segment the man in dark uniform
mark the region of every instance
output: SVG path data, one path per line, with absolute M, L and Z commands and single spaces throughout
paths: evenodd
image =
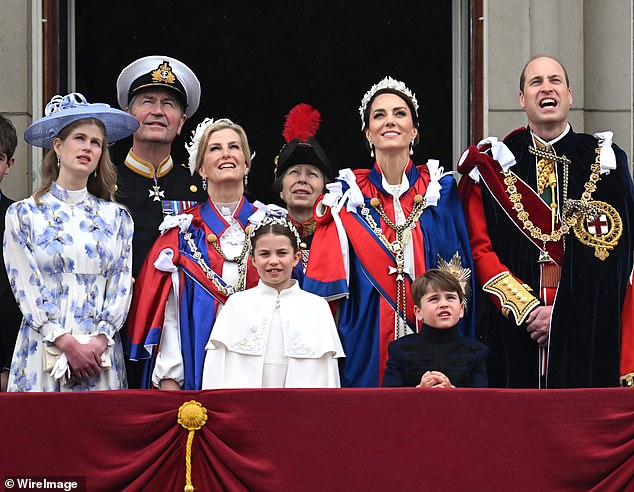
M 573 132 L 568 120 L 572 97 L 567 72 L 555 58 L 541 56 L 529 61 L 521 73 L 519 101 L 527 116 L 529 126 L 512 132 L 501 142 L 491 137 L 464 152 L 458 167 L 462 177 L 459 188 L 468 224 L 477 280 L 491 301 L 479 303 L 478 335 L 491 348 L 488 363 L 490 387 L 593 387 L 616 386 L 632 378 L 633 368 L 620 372 L 621 340 L 620 317 L 629 276 L 632 268 L 634 190 L 625 153 L 613 143 L 611 131 L 592 135 Z
M 7 209 L 13 201 L 0 192 L 0 391 L 6 391 L 8 376 L 16 339 L 22 318 L 22 314 L 17 304 L 10 286 L 4 263 L 2 243 L 5 227 L 5 217 Z M 17 146 L 17 136 L 15 128 L 11 121 L 0 114 L 0 182 L 9 174 L 14 162 L 14 153 Z
M 186 118 L 191 117 L 198 107 L 200 99 L 200 84 L 194 73 L 183 63 L 171 57 L 155 55 L 140 58 L 123 69 L 117 80 L 117 92 L 119 105 L 139 121 L 140 126 L 133 136 L 133 145 L 123 164 L 118 166 L 118 175 L 116 199 L 130 210 L 134 221 L 135 231 L 133 241 L 133 275 L 136 276 L 150 248 L 159 234 L 159 227 L 165 215 L 175 215 L 196 203 L 207 199 L 199 175 L 191 173 L 187 165 L 174 163 L 170 154 L 173 141 L 180 133 Z
M 117 81 L 117 93 L 119 105 L 139 121 L 140 127 L 133 135 L 133 144 L 122 165 L 117 166 L 118 173 L 116 199 L 130 210 L 134 223 L 132 274 L 136 277 L 151 247 L 159 235 L 159 227 L 165 216 L 178 214 L 182 211 L 207 198 L 199 175 L 190 170 L 186 164 L 175 164 L 171 156 L 171 147 L 174 140 L 180 133 L 186 118 L 191 117 L 198 108 L 201 90 L 199 81 L 191 69 L 180 61 L 168 56 L 153 55 L 138 59 L 122 70 Z M 141 388 L 144 366 L 126 360 L 129 388 Z

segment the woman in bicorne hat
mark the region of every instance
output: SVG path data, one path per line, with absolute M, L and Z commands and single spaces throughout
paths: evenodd
M 227 119 L 214 120 L 207 118 L 195 129 L 191 142 L 185 146 L 190 155 L 189 162 L 191 174 L 198 173 L 208 194 L 207 202 L 186 210 L 179 215 L 166 217 L 160 227 L 161 234 L 148 254 L 135 284 L 135 294 L 127 325 L 132 343 L 130 359 L 148 361 L 144 386 L 152 385 L 161 389 L 201 389 L 205 348 L 220 308 L 233 293 L 255 286 L 259 277 L 249 259 L 247 233 L 248 219 L 256 209 L 243 195 L 252 158 L 246 134 L 242 127 Z
M 321 116 L 317 110 L 308 104 L 300 103 L 293 107 L 286 117 L 283 133 L 285 143 L 275 161 L 275 180 L 273 184 L 274 191 L 278 192 L 288 211 L 288 217 L 299 232 L 302 242 L 302 264 L 304 272 L 307 265 L 309 251 L 316 225 L 313 215 L 313 206 L 318 197 L 324 193 L 326 184 L 333 180 L 333 173 L 328 157 L 315 137 L 315 133 L 319 128 Z
M 116 171 L 109 155 L 108 144 L 132 134 L 140 125 L 131 115 L 104 104 L 89 104 L 81 94 L 70 94 L 63 97 L 56 95 L 46 107 L 45 116 L 26 129 L 25 140 L 32 145 L 51 149 L 44 158 L 42 168 L 43 183 L 30 198 L 14 203 L 7 211 L 5 237 L 5 264 L 14 293 L 24 317 L 15 346 L 8 382 L 8 391 L 68 391 L 125 389 L 127 385 L 119 330 L 123 324 L 130 304 L 132 283 L 131 274 L 133 222 L 126 208 L 112 201 L 116 182 Z
M 419 141 L 418 103 L 414 94 L 401 82 L 387 76 L 368 91 L 362 99 L 360 110 L 363 133 L 374 161 L 371 169 L 341 170 L 335 183 L 328 185 L 329 192 L 316 207 L 317 227 L 311 248 L 311 255 L 320 261 L 309 261 L 303 288 L 331 300 L 338 299 L 338 328 L 347 357 L 341 369 L 342 386 L 379 387 L 386 363 L 388 342 L 407 334 L 419 331 L 410 290 L 411 282 L 430 268 L 448 268 L 460 277 L 465 287 L 471 287 L 472 261 L 467 231 L 453 176 L 445 172 L 437 160 L 428 160 L 426 164 L 416 166 L 412 160 L 413 148 Z M 463 320 L 462 331 L 471 335 L 471 318 Z

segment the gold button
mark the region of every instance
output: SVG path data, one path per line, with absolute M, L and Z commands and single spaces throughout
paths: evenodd
M 378 198 L 375 197 L 370 200 L 370 205 L 375 208 L 379 206 L 380 202 Z
M 299 246 L 300 246 L 301 249 L 306 250 L 308 247 L 306 243 L 305 242 L 301 242 Z
M 190 191 L 194 193 L 197 192 L 198 189 L 196 185 L 192 184 L 190 187 Z
M 207 236 L 207 238 L 208 242 L 213 243 L 215 243 L 217 240 L 217 236 L 215 234 L 211 233 Z
M 119 191 L 118 190 L 118 186 L 119 185 L 115 184 L 114 189 L 115 192 Z
M 423 199 L 422 195 L 418 194 L 416 194 L 414 198 L 414 203 L 418 204 L 422 202 L 423 200 Z
M 252 228 L 250 223 L 245 227 L 244 231 L 245 229 L 245 234 L 249 235 Z
M 132 284 L 134 284 L 136 280 L 133 276 L 132 279 Z

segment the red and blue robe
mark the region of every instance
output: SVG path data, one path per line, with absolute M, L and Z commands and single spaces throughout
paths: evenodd
M 303 288 L 328 299 L 338 299 L 338 328 L 346 355 L 340 366 L 342 387 L 376 387 L 380 385 L 387 358 L 387 346 L 395 337 L 395 322 L 397 282 L 389 267 L 396 268 L 395 257 L 379 239 L 361 213 L 361 206 L 351 213 L 344 205 L 339 214 L 349 247 L 348 258 L 344 258 L 335 220 L 330 210 L 318 220 Z M 456 182 L 450 174 L 440 177 L 440 197 L 436 205 L 427 206 L 415 224 L 409 241 L 413 242 L 414 274 L 405 274 L 406 308 L 407 325 L 414 333 L 420 329 L 415 320 L 410 286 L 414 278 L 437 266 L 440 258 L 449 263 L 457 255 L 463 268 L 473 269 L 470 246 L 462 210 L 458 201 Z M 396 240 L 396 232 L 384 222 L 370 203 L 371 198 L 378 198 L 387 217 L 396 224 L 393 197 L 383 187 L 381 169 L 376 165 L 370 170 L 355 170 L 356 183 L 361 191 L 365 205 L 389 242 Z M 431 180 L 427 165 L 415 167 L 410 160 L 405 172 L 410 188 L 400 196 L 400 203 L 406 218 L 412 213 L 415 195 L 425 196 Z M 466 314 L 460 325 L 460 333 L 469 336 L 473 334 L 473 302 L 470 298 Z M 349 187 L 345 181 L 341 181 L 344 196 Z M 350 269 L 346 273 L 346 262 Z
M 130 340 L 130 359 L 149 362 L 144 371 L 145 379 L 144 387 L 148 387 L 153 364 L 161 338 L 167 299 L 172 289 L 171 273 L 159 270 L 153 265 L 160 253 L 167 248 L 173 251 L 172 263 L 178 268 L 179 286 L 179 315 L 181 348 L 184 368 L 184 383 L 182 389 L 196 390 L 201 388 L 206 345 L 213 327 L 219 306 L 225 303 L 228 296 L 212 283 L 196 260 L 179 227 L 174 227 L 158 238 L 149 253 L 136 282 L 132 306 L 127 320 Z M 222 273 L 224 260 L 209 241 L 210 233 L 220 238 L 229 225 L 208 198 L 204 204 L 196 206 L 183 212 L 194 216 L 188 229 L 205 263 L 220 277 Z M 248 219 L 256 209 L 243 197 L 234 215 L 244 230 L 248 224 Z M 246 276 L 246 289 L 257 285 L 259 275 L 248 260 Z

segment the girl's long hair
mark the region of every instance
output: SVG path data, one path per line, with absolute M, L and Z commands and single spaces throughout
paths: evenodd
M 87 188 L 90 193 L 98 197 L 113 202 L 117 177 L 117 172 L 115 167 L 110 158 L 109 150 L 107 145 L 106 130 L 104 125 L 99 119 L 93 118 L 85 118 L 74 121 L 63 128 L 57 136 L 60 140 L 64 141 L 72 131 L 77 127 L 84 124 L 93 124 L 99 127 L 102 131 L 104 139 L 101 156 L 97 164 L 96 171 L 96 177 L 94 172 L 89 175 L 87 183 Z M 59 170 L 56 152 L 51 148 L 44 157 L 42 164 L 42 183 L 33 194 L 33 198 L 38 205 L 40 204 L 39 198 L 45 193 L 50 190 L 52 183 L 59 177 Z

